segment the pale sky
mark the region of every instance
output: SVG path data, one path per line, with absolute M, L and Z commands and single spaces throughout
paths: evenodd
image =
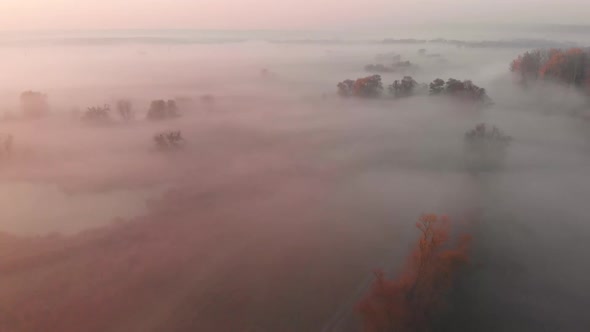
M 479 22 L 526 23 L 560 23 L 585 24 L 590 16 L 590 7 L 585 0 L 414 0 L 407 1 L 391 0 L 176 0 L 0 0 L 0 30 L 91 29 L 160 29 L 164 28 L 193 29 L 308 29 L 403 23 L 454 22 L 475 23 Z

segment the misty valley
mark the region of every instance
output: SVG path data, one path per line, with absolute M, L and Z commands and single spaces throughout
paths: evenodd
M 584 309 L 590 305 L 589 261 L 585 257 L 590 230 L 586 202 L 590 196 L 590 51 L 566 36 L 555 41 L 532 39 L 358 39 L 274 35 L 245 37 L 241 34 L 233 39 L 188 39 L 157 37 L 45 37 L 16 41 L 0 40 L 0 332 L 295 331 L 341 332 L 506 331 L 589 331 L 590 319 Z

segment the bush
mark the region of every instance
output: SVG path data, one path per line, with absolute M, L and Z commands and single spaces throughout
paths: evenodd
M 154 142 L 157 148 L 163 150 L 175 149 L 181 147 L 185 141 L 182 135 L 181 131 L 167 131 L 169 132 L 164 132 L 154 135 Z
M 364 332 L 418 331 L 424 331 L 429 330 L 432 321 L 444 304 L 445 296 L 452 286 L 455 277 L 459 269 L 468 263 L 468 254 L 472 237 L 463 234 L 454 245 L 450 240 L 450 221 L 445 217 L 440 217 L 431 214 L 422 216 L 417 224 L 420 234 L 420 238 L 415 249 L 409 257 L 400 276 L 396 279 L 388 280 L 382 271 L 375 272 L 376 278 L 369 292 L 360 302 L 357 308 L 362 317 Z
M 501 130 L 493 125 L 491 128 L 482 123 L 466 133 L 464 138 L 465 142 L 465 147 L 469 164 L 470 167 L 478 169 L 492 169 L 501 166 L 505 158 L 507 150 L 512 140 L 510 136 L 505 135 Z
M 104 106 L 97 106 L 88 108 L 86 112 L 82 116 L 82 120 L 87 122 L 100 124 L 101 123 L 105 123 L 110 122 L 110 106 L 105 104 Z
M 174 100 L 163 101 L 165 100 L 155 100 L 150 103 L 150 108 L 148 111 L 147 118 L 151 120 L 161 120 L 166 119 L 173 118 L 178 116 L 178 108 Z
M 337 85 L 338 89 L 338 94 L 346 97 L 351 96 L 368 98 L 372 98 L 380 96 L 382 92 L 383 87 L 380 75 L 373 75 L 367 77 L 356 79 L 358 80 L 354 81 L 348 79 L 342 82 Z
M 21 108 L 22 112 L 25 117 L 34 118 L 45 116 L 49 111 L 49 106 L 47 100 L 47 96 L 39 92 L 30 91 L 26 91 L 21 94 L 20 98 Z

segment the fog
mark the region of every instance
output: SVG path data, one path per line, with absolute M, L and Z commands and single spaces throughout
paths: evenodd
M 286 42 L 276 43 L 255 38 L 249 41 L 170 43 L 135 41 L 44 42 L 28 46 L 5 44 L 0 48 L 0 110 L 12 115 L 0 121 L 0 133 L 14 135 L 14 151 L 0 159 L 0 331 L 360 331 L 354 304 L 366 289 L 376 267 L 395 275 L 418 237 L 415 222 L 422 213 L 446 214 L 458 225 L 468 225 L 474 236 L 471 264 L 449 296 L 449 308 L 433 328 L 438 331 L 585 331 L 590 321 L 583 309 L 590 304 L 587 277 L 590 267 L 584 256 L 589 230 L 586 204 L 590 191 L 589 124 L 569 111 L 588 108 L 583 94 L 554 84 L 524 90 L 515 83 L 507 65 L 527 48 L 458 47 L 444 44 Z M 416 81 L 427 83 L 437 78 L 469 79 L 487 90 L 495 105 L 477 110 L 424 96 L 393 100 L 338 97 L 336 83 L 369 75 L 362 70 L 366 64 L 377 63 L 376 56 L 393 52 L 419 66 L 411 73 Z M 483 122 L 497 126 L 513 138 L 502 169 L 475 173 L 465 164 L 464 133 Z M 113 110 L 111 123 L 98 125 L 81 121 L 74 113 L 96 105 L 114 105 L 122 98 L 132 101 L 137 120 L 124 123 Z M 19 93 L 30 89 L 47 93 L 51 113 L 43 119 L 28 120 L 19 116 Z M 177 99 L 180 117 L 160 121 L 147 121 L 146 114 L 154 99 Z M 181 131 L 186 143 L 176 151 L 159 151 L 152 136 L 167 130 Z M 398 73 L 383 73 L 384 86 L 405 75 Z M 446 60 L 418 55 L 421 48 Z

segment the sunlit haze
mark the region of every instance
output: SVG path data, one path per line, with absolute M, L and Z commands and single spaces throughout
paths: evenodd
M 306 29 L 384 25 L 404 23 L 453 23 L 458 21 L 470 23 L 540 23 L 582 24 L 587 21 L 587 9 L 583 0 L 518 0 L 514 1 L 452 0 L 395 1 L 377 0 L 355 1 L 324 0 L 320 1 L 282 0 L 80 0 L 1 0 L 0 5 L 0 30 L 79 29 L 152 29 L 172 28 L 179 29 Z
M 0 0 L 0 332 L 487 332 L 590 331 L 590 214 L 590 26 L 587 0 Z

